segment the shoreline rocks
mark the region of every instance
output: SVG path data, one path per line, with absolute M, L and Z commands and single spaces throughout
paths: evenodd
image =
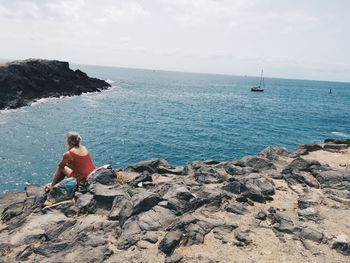
M 86 192 L 76 192 L 73 199 L 45 207 L 42 187 L 33 185 L 27 187 L 25 192 L 6 194 L 0 197 L 0 262 L 26 261 L 31 262 L 136 262 L 229 262 L 233 255 L 247 257 L 263 262 L 280 261 L 291 257 L 299 262 L 312 262 L 327 261 L 348 262 L 350 254 L 349 232 L 350 224 L 348 219 L 350 207 L 350 170 L 337 168 L 324 164 L 319 160 L 309 160 L 305 154 L 293 157 L 285 148 L 267 148 L 260 155 L 224 162 L 210 161 L 194 162 L 182 167 L 172 167 L 166 160 L 152 159 L 115 171 L 115 178 L 111 173 L 101 174 L 92 178 Z M 334 154 L 323 147 L 312 147 L 329 154 Z
M 78 69 L 75 71 L 69 68 L 69 63 L 55 60 L 30 59 L 26 60 L 9 62 L 0 67 L 0 109 L 13 109 L 28 105 L 32 102 L 38 99 L 52 97 L 80 95 L 89 92 L 97 92 L 109 88 L 111 84 L 99 79 L 90 77 L 85 73 Z

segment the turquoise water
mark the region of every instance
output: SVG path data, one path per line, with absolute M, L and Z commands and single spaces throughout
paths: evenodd
M 128 69 L 88 66 L 78 67 L 92 76 L 114 81 L 110 90 L 99 93 L 67 98 L 42 100 L 29 107 L 8 111 L 0 111 L 0 193 L 15 190 L 21 190 L 26 183 L 45 183 L 49 181 L 65 149 L 65 133 L 70 130 L 78 130 L 83 138 L 83 142 L 90 150 L 96 165 L 111 164 L 115 167 L 122 167 L 152 157 L 158 157 L 166 159 L 174 165 L 181 165 L 196 160 L 212 159 L 223 160 L 238 158 L 248 154 L 255 154 L 268 146 L 284 146 L 292 149 L 299 144 L 321 140 L 331 137 L 350 137 L 350 83 L 323 82 L 266 78 L 266 91 L 262 93 L 250 93 L 250 87 L 258 83 L 260 78 Z M 331 87 L 333 94 L 327 94 Z

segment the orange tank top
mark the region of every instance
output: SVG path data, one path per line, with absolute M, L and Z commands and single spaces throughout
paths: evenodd
M 73 171 L 71 175 L 77 179 L 78 183 L 86 181 L 86 177 L 96 168 L 93 162 L 89 153 L 85 156 L 81 156 L 70 151 L 69 154 L 70 152 L 71 161 L 69 162 L 70 166 Z

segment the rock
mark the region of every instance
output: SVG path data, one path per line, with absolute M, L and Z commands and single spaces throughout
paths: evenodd
M 116 185 L 104 185 L 100 183 L 96 183 L 89 186 L 89 192 L 93 194 L 94 198 L 99 201 L 112 204 L 113 201 L 116 196 L 124 195 L 124 190 Z
M 167 228 L 171 223 L 175 221 L 176 217 L 175 213 L 168 209 L 160 206 L 155 206 L 150 210 L 139 215 L 138 218 L 138 223 L 142 231 L 154 231 Z
M 241 215 L 245 214 L 248 210 L 243 205 L 239 204 L 231 204 L 227 206 L 225 210 L 228 212 L 237 214 Z
M 142 239 L 151 243 L 154 244 L 158 242 L 158 237 L 156 233 L 157 232 L 147 231 L 148 232 L 144 235 Z
M 329 188 L 335 187 L 339 184 L 343 182 L 343 174 L 339 171 L 331 170 L 327 170 L 329 171 L 323 171 L 319 173 L 316 177 L 316 178 L 318 181 L 322 186 L 323 187 L 331 187 Z
M 227 183 L 223 187 L 223 189 L 229 192 L 236 194 L 240 194 L 241 192 L 241 186 L 242 186 L 240 182 L 236 181 L 235 181 Z
M 275 165 L 271 162 L 270 162 L 266 159 L 261 157 L 251 156 L 247 156 L 243 158 L 242 157 L 241 162 L 245 165 L 243 166 L 251 167 L 256 170 L 259 171 L 265 170 L 276 169 Z
M 169 231 L 161 241 L 158 248 L 164 253 L 168 256 L 170 256 L 179 244 L 183 236 L 182 232 L 180 231 Z
M 127 171 L 138 172 L 136 173 L 141 173 L 145 171 L 149 172 L 150 174 L 157 173 L 159 168 L 160 170 L 164 168 L 170 169 L 172 168 L 166 160 L 159 159 L 153 158 L 155 159 L 151 159 L 139 162 L 139 163 L 132 165 L 126 168 Z
M 266 220 L 267 216 L 267 213 L 265 211 L 261 210 L 262 211 L 259 211 L 257 215 L 256 214 L 255 218 L 262 221 Z
M 318 211 L 312 207 L 309 207 L 302 210 L 298 211 L 299 219 L 305 221 L 310 220 L 316 222 L 318 222 L 320 220 L 320 216 Z
M 165 262 L 166 263 L 176 263 L 181 262 L 181 261 L 183 258 L 183 256 L 179 254 L 174 253 L 174 254 L 169 257 L 166 257 Z
M 213 230 L 214 238 L 215 238 L 222 241 L 224 243 L 226 243 L 233 242 L 232 237 L 233 237 L 232 232 L 232 231 L 238 227 L 238 225 L 230 224 L 224 224 L 226 225 L 219 226 L 214 228 Z
M 293 158 L 300 157 L 298 156 L 309 154 L 307 153 L 311 152 L 323 149 L 321 148 L 323 147 L 319 144 L 315 143 L 316 144 L 309 144 L 299 145 L 296 150 L 295 150 L 289 155 L 292 159 Z
M 274 179 L 278 179 L 277 180 L 283 179 L 283 174 L 282 176 L 281 172 L 279 172 L 276 170 L 268 170 L 267 172 L 266 170 L 267 175 L 272 178 Z
M 150 192 L 146 191 L 142 191 L 132 196 L 131 200 L 133 204 L 133 210 L 132 215 L 135 215 L 145 211 L 147 211 L 156 205 L 161 201 L 161 197 L 157 194 Z
M 122 235 L 119 237 L 117 247 L 124 250 L 136 244 L 141 238 L 141 230 L 139 226 L 137 221 L 137 217 L 130 217 L 124 224 L 122 228 Z
M 112 207 L 109 213 L 108 218 L 112 220 L 116 220 L 120 222 L 122 226 L 124 222 L 132 215 L 133 211 L 133 202 L 132 202 L 130 197 L 126 194 L 122 194 L 115 197 L 113 202 Z
M 235 165 L 230 162 L 224 165 L 225 172 L 226 171 L 228 174 L 233 175 L 243 175 L 245 173 L 242 168 L 243 167 L 237 166 Z
M 173 210 L 180 214 L 184 213 L 184 212 L 189 210 L 191 205 L 193 205 L 189 202 L 195 198 L 193 194 L 183 185 L 179 184 L 173 184 L 163 196 L 163 199 L 168 201 L 167 206 L 168 208 Z
M 163 167 L 158 167 L 157 173 L 158 172 L 160 174 L 167 174 L 182 175 L 184 170 L 184 167 L 180 166 L 180 167 L 171 168 Z
M 283 147 L 268 147 L 266 148 L 257 155 L 265 158 L 269 160 L 276 160 L 281 156 L 287 156 L 288 154 L 288 149 Z
M 152 177 L 148 171 L 143 171 L 141 174 L 134 179 L 133 184 L 136 188 L 137 185 L 138 187 L 140 183 L 151 182 L 153 182 L 153 178 Z
M 312 228 L 303 228 L 299 234 L 299 236 L 301 239 L 305 239 L 315 241 L 313 242 L 321 243 L 323 239 L 323 234 L 320 232 Z
M 259 187 L 254 184 L 250 183 L 248 183 L 245 185 L 247 189 L 242 195 L 248 198 L 253 201 L 261 203 L 265 203 L 266 200 Z
M 289 234 L 293 234 L 295 230 L 295 227 L 293 222 L 288 216 L 283 214 L 279 212 L 275 212 L 271 213 L 271 211 L 268 217 L 273 225 L 274 223 L 273 229 L 278 230 L 276 231 Z
M 109 168 L 108 169 L 100 170 L 93 173 L 88 179 L 88 184 L 91 185 L 98 183 L 104 185 L 114 185 L 118 182 L 117 181 L 116 175 L 113 169 Z
M 282 171 L 283 174 L 287 174 L 292 172 L 293 170 L 306 171 L 307 171 L 310 166 L 315 165 L 321 165 L 318 161 L 312 160 L 306 160 L 302 158 L 299 157 L 295 159 Z
M 350 240 L 348 236 L 344 235 L 338 235 L 333 241 L 331 248 L 334 249 L 338 252 L 346 256 L 350 256 Z
M 312 193 L 309 193 L 302 196 L 298 199 L 298 205 L 299 209 L 305 209 L 312 206 L 316 206 L 322 203 L 323 202 L 323 198 L 319 194 L 310 192 Z
M 21 107 L 27 105 L 31 102 L 41 98 L 66 96 L 79 95 L 88 92 L 98 92 L 111 86 L 105 81 L 89 77 L 83 72 L 79 70 L 72 71 L 69 67 L 68 62 L 63 62 L 55 60 L 49 60 L 29 59 L 27 60 L 10 62 L 0 67 L 0 109 Z
M 219 172 L 215 169 L 211 167 L 200 167 L 195 173 L 195 178 L 197 182 L 207 184 L 217 183 L 221 183 L 225 180 L 225 176 Z
M 247 232 L 248 231 L 242 232 L 244 231 L 239 231 L 235 233 L 235 238 L 236 238 L 238 242 L 236 242 L 236 245 L 239 246 L 246 246 L 252 243 L 252 239 L 251 238 Z
M 324 143 L 341 144 L 347 144 L 345 145 L 350 146 L 350 139 L 328 139 L 324 140 Z
M 96 204 L 96 202 L 93 195 L 89 193 L 81 194 L 83 193 L 76 192 L 75 194 L 76 204 L 79 213 L 95 213 L 96 209 L 97 209 Z
M 323 148 L 326 150 L 331 151 L 338 151 L 347 149 L 348 145 L 346 144 L 332 144 L 329 143 L 325 144 Z

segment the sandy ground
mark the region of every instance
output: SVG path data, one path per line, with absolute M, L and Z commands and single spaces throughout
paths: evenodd
M 322 150 L 312 152 L 302 158 L 308 159 L 312 159 L 317 160 L 322 164 L 327 164 L 331 166 L 332 167 L 339 169 L 350 169 L 350 148 L 347 149 L 340 152 L 330 152 Z

